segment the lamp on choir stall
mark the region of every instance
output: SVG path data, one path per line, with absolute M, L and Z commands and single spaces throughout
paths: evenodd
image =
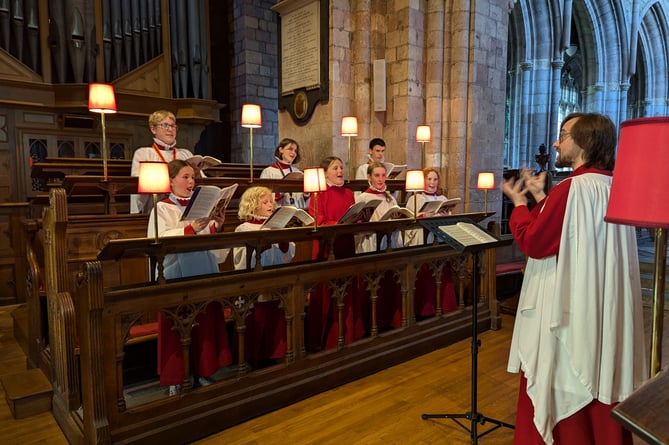
M 341 124 L 341 135 L 348 137 L 348 159 L 347 161 L 349 165 L 349 181 L 354 178 L 353 164 L 351 157 L 351 136 L 358 136 L 358 128 L 357 117 L 351 116 L 343 116 Z
M 414 215 L 414 221 L 417 217 L 417 199 L 416 192 L 425 190 L 425 178 L 424 174 L 422 170 L 409 170 L 406 172 L 405 187 L 405 191 L 410 191 L 414 193 L 414 207 L 413 211 Z
M 419 125 L 416 130 L 416 141 L 422 143 L 422 154 L 421 167 L 425 168 L 425 146 L 426 142 L 431 142 L 431 128 L 427 125 Z
M 250 166 L 250 182 L 253 182 L 253 128 L 262 128 L 261 106 L 256 104 L 244 104 L 242 108 L 241 122 L 241 126 L 250 130 L 249 144 L 250 150 L 249 162 Z
M 488 190 L 491 190 L 495 188 L 495 180 L 493 172 L 479 172 L 477 179 L 477 186 L 476 188 L 480 190 L 484 190 L 484 212 L 487 213 L 487 196 Z
M 116 113 L 117 109 L 116 105 L 114 88 L 113 85 L 101 83 L 89 83 L 88 108 L 90 112 L 99 113 L 101 116 L 101 127 L 102 131 L 101 150 L 103 161 L 103 170 L 104 180 L 108 181 L 107 154 L 105 115 L 107 113 Z
M 304 170 L 303 189 L 304 193 L 312 193 L 314 198 L 314 231 L 316 231 L 318 226 L 318 203 L 317 199 L 319 191 L 325 191 L 327 187 L 324 170 L 322 167 L 313 167 L 311 168 L 305 168 Z
M 157 208 L 157 198 L 158 194 L 171 193 L 168 163 L 164 162 L 146 161 L 139 162 L 138 183 L 138 194 L 153 194 L 153 200 L 154 234 L 156 244 L 160 243 L 159 242 Z
M 605 221 L 615 223 L 655 229 L 655 250 L 654 261 L 651 342 L 650 343 L 650 377 L 654 376 L 660 372 L 661 365 L 664 307 L 666 250 L 667 246 L 667 230 L 669 226 L 669 208 L 666 204 L 666 191 L 669 186 L 669 178 L 666 172 L 666 166 L 669 161 L 669 116 L 633 119 L 621 122 L 617 156 Z

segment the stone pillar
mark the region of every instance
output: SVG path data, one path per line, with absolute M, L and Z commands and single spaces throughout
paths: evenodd
M 279 130 L 277 111 L 278 87 L 278 35 L 277 18 L 270 8 L 275 2 L 271 0 L 259 0 L 252 2 L 241 0 L 234 0 L 232 31 L 234 35 L 234 54 L 233 73 L 231 79 L 234 101 L 228 105 L 232 121 L 231 130 L 232 135 L 231 158 L 232 162 L 249 163 L 249 130 L 240 126 L 242 103 L 255 103 L 261 105 L 263 126 L 253 130 L 254 164 L 272 163 L 273 153 L 278 141 Z M 213 57 L 219 57 L 224 55 L 213 55 Z
M 444 63 L 445 37 L 445 2 L 438 0 L 429 0 L 427 8 L 426 31 L 426 52 L 424 89 L 425 97 L 425 109 L 424 122 L 431 127 L 432 141 L 425 144 L 425 167 L 436 167 L 440 172 L 440 177 L 443 178 L 441 187 L 446 187 L 446 169 L 448 165 L 448 158 L 445 152 L 443 143 L 444 89 L 444 76 L 445 68 Z

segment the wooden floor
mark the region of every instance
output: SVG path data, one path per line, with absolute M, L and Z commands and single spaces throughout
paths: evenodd
M 197 442 L 198 445 L 241 444 L 442 444 L 456 445 L 471 443 L 470 434 L 451 419 L 421 419 L 422 413 L 440 413 L 461 414 L 471 411 L 471 341 L 465 340 L 434 352 L 239 425 Z M 479 336 L 481 343 L 478 356 L 478 412 L 487 417 L 510 423 L 514 423 L 518 376 L 505 371 L 513 320 L 513 316 L 503 315 L 502 330 L 482 332 Z M 6 403 L 0 401 L 0 444 L 68 444 L 49 412 L 21 420 L 14 420 Z M 13 307 L 0 307 L 0 376 L 25 370 L 25 356 L 13 338 L 10 313 Z M 487 445 L 511 444 L 513 435 L 513 430 L 502 427 L 480 438 L 479 443 Z M 665 332 L 663 346 L 663 360 L 665 368 L 669 363 L 669 312 L 664 313 Z M 491 423 L 477 425 L 479 434 L 490 428 Z

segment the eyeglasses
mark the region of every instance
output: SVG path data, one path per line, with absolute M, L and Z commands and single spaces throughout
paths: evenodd
M 157 127 L 159 127 L 165 130 L 171 129 L 176 130 L 177 130 L 178 127 L 177 124 L 160 123 L 155 125 Z
M 558 140 L 561 144 L 565 139 L 565 138 L 571 136 L 571 133 L 566 131 L 561 131 L 559 134 L 559 136 Z

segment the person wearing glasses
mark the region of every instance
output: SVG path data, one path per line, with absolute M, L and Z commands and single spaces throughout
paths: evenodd
M 502 190 L 515 205 L 508 224 L 518 245 L 528 257 L 516 315 L 507 371 L 520 374 L 520 380 L 514 444 L 632 444 L 632 435 L 610 416 L 611 410 L 642 384 L 647 377 L 644 340 L 644 326 L 635 227 L 605 222 L 614 164 L 617 132 L 615 125 L 607 116 L 595 113 L 572 113 L 561 124 L 558 140 L 553 145 L 558 153 L 554 166 L 574 169 L 572 173 L 546 194 L 544 190 L 546 171 L 534 176 L 530 170 L 523 171 L 518 179 L 511 178 L 502 183 Z M 537 203 L 533 210 L 528 210 L 528 195 L 532 195 Z
M 194 156 L 190 150 L 182 148 L 176 148 L 176 141 L 177 129 L 176 118 L 174 114 L 167 110 L 157 110 L 150 115 L 148 120 L 149 128 L 153 136 L 153 145 L 146 147 L 141 147 L 136 149 L 133 156 L 131 170 L 131 176 L 138 176 L 139 170 L 139 162 L 146 161 L 169 162 L 177 159 L 186 160 Z M 152 200 L 150 195 L 143 195 L 135 194 L 130 196 L 130 213 L 149 213 L 152 208 Z

